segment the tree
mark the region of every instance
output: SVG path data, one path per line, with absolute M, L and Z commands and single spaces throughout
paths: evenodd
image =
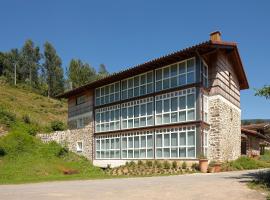
M 107 70 L 105 65 L 104 64 L 100 64 L 98 72 L 99 77 L 102 78 L 103 78 L 109 75 L 109 72 Z
M 256 89 L 255 97 L 256 96 L 261 96 L 267 98 L 265 99 L 270 99 L 270 85 L 267 86 L 266 84 L 264 87 L 260 89 Z
M 53 97 L 59 94 L 64 91 L 64 81 L 63 70 L 61 66 L 62 64 L 61 58 L 57 55 L 56 51 L 52 44 L 51 44 L 48 42 L 47 41 L 44 45 L 44 58 L 45 60 L 43 65 L 44 69 L 43 68 L 44 74 L 45 78 L 46 76 L 46 80 L 48 87 L 48 95 L 49 97 Z
M 4 53 L 0 52 L 0 76 L 4 75 L 3 74 L 4 64 L 5 57 Z
M 15 84 L 17 83 L 17 79 L 18 81 L 21 79 L 21 75 L 17 72 L 19 72 L 21 59 L 20 53 L 18 49 L 12 49 L 12 50 L 2 55 L 3 57 L 3 74 L 7 79 L 10 84 L 14 83 Z
M 38 83 L 38 79 L 39 67 L 40 66 L 39 62 L 41 58 L 41 55 L 39 51 L 39 47 L 34 44 L 32 40 L 26 40 L 21 50 L 20 54 L 22 63 L 20 69 L 20 73 L 22 77 L 22 80 L 27 82 L 29 83 L 31 87 L 37 87 Z
M 87 63 L 83 63 L 81 60 L 77 59 L 72 59 L 70 62 L 67 72 L 67 74 L 68 80 L 71 85 L 71 89 L 74 88 L 81 86 L 85 84 L 93 81 L 97 79 L 97 75 L 95 69 L 92 67 Z

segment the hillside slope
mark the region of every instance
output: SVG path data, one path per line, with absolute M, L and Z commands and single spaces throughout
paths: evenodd
M 45 97 L 27 90 L 23 89 L 0 84 L 0 106 L 6 110 L 12 113 L 16 114 L 16 117 L 21 119 L 24 115 L 28 115 L 32 121 L 42 126 L 47 126 L 51 121 L 58 120 L 66 123 L 67 111 L 67 106 L 66 102 L 61 101 Z

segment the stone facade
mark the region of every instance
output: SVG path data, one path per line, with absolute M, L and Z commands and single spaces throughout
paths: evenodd
M 223 97 L 219 95 L 216 95 L 209 98 L 209 118 L 210 126 L 208 146 L 209 146 L 208 157 L 211 160 L 221 161 L 234 160 L 238 158 L 241 154 L 241 110 L 236 106 L 231 103 Z
M 76 129 L 63 131 L 57 131 L 52 133 L 46 134 L 38 134 L 37 137 L 41 139 L 44 142 L 49 142 L 54 141 L 62 145 L 63 146 L 67 146 L 69 150 L 78 154 L 86 157 L 87 159 L 92 160 L 93 156 L 93 130 L 92 123 L 84 128 L 80 129 Z M 82 142 L 82 151 L 77 151 L 77 142 Z

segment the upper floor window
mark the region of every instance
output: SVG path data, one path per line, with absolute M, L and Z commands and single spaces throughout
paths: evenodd
M 121 82 L 122 84 L 122 100 L 140 96 L 154 92 L 153 91 L 153 73 L 152 71 L 150 72 L 133 77 L 126 79 Z
M 190 121 L 195 120 L 196 117 L 195 108 L 196 103 L 195 88 L 184 90 L 169 93 L 157 96 L 156 97 L 156 108 L 155 112 L 156 122 L 157 125 L 162 124 L 166 124 L 180 122 Z
M 86 97 L 87 96 L 83 95 L 76 98 L 76 105 L 78 105 L 82 104 L 86 102 Z
M 159 91 L 175 87 L 193 83 L 195 82 L 195 58 L 192 58 L 187 60 L 164 67 L 156 70 L 156 91 Z
M 96 100 L 95 102 L 96 106 L 102 105 L 114 102 L 120 100 L 120 82 L 115 82 L 117 83 L 114 83 L 97 88 L 96 91 L 95 96 Z
M 154 104 L 152 96 L 151 98 L 148 98 L 134 101 L 122 104 L 122 129 L 133 128 L 141 127 L 150 126 L 154 125 Z
M 97 109 L 95 112 L 96 130 L 94 131 L 98 132 L 111 131 L 120 129 L 120 105 L 117 105 L 113 106 Z
M 208 87 L 208 66 L 204 63 L 203 62 L 202 69 L 202 78 L 203 80 L 202 81 L 204 86 L 207 87 Z
M 84 128 L 85 124 L 84 126 L 84 118 L 79 118 L 79 120 L 78 118 L 76 122 L 77 124 L 77 128 L 79 129 L 80 128 Z

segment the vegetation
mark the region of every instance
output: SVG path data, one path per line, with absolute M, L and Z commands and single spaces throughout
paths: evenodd
M 99 66 L 98 74 L 90 65 L 79 60 L 72 59 L 67 70 L 67 79 L 65 79 L 61 58 L 52 44 L 48 42 L 45 42 L 44 47 L 44 52 L 41 52 L 39 47 L 31 40 L 26 40 L 21 49 L 15 48 L 7 52 L 0 52 L 0 83 L 5 82 L 11 85 L 19 85 L 24 87 L 33 92 L 41 94 L 45 96 L 54 97 L 67 90 L 80 86 L 84 84 L 106 76 L 109 74 L 104 64 Z
M 244 156 L 241 157 L 237 159 L 238 160 L 223 163 L 221 167 L 222 167 L 222 171 L 226 171 L 243 170 L 248 170 L 253 169 L 266 168 L 270 167 L 270 162 L 268 161 L 262 160 L 258 160 Z
M 15 118 L 29 124 L 35 124 L 39 127 L 46 131 L 51 131 L 51 127 L 49 126 L 52 121 L 59 121 L 65 124 L 67 112 L 67 105 L 65 101 L 56 100 L 42 96 L 23 88 L 6 85 L 0 85 L 0 127 L 3 126 L 8 129 L 11 123 L 15 121 Z
M 0 137 L 0 184 L 17 183 L 34 182 L 54 180 L 83 179 L 109 177 L 99 168 L 95 167 L 85 158 L 70 152 L 66 149 L 54 142 L 47 144 L 42 143 L 39 139 L 31 136 L 32 125 L 18 121 L 12 122 L 10 134 Z
M 177 163 L 179 162 L 173 161 L 172 163 L 169 161 L 164 161 L 154 160 L 156 161 L 148 160 L 144 161 L 140 160 L 136 163 L 134 161 L 128 162 L 126 162 L 125 166 L 121 166 L 116 168 L 110 169 L 112 168 L 107 168 L 106 172 L 108 175 L 117 176 L 145 176 L 166 175 L 173 175 L 198 172 L 197 171 L 196 165 L 192 165 L 191 167 L 187 167 L 187 164 L 184 162 L 182 162 L 186 164 Z
M 269 171 L 264 171 L 256 173 L 253 181 L 249 182 L 248 185 L 251 189 L 260 190 L 266 193 L 267 193 L 267 200 L 270 200 L 270 171 L 268 170 Z
M 263 88 L 259 89 L 256 90 L 255 96 L 261 96 L 267 98 L 265 99 L 270 99 L 270 85 L 265 85 Z

